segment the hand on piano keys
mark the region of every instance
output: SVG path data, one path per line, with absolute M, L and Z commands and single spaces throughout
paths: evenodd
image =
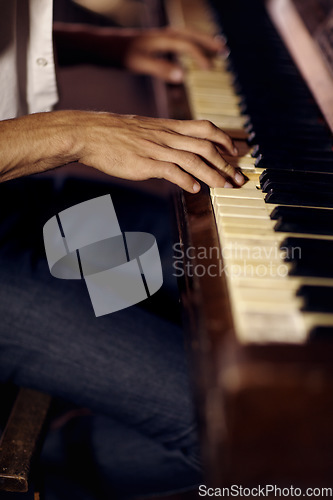
M 29 121 L 37 121 L 45 130 L 58 120 L 66 118 L 68 123 L 72 124 L 73 140 L 76 145 L 76 160 L 86 165 L 94 167 L 112 176 L 132 180 L 144 180 L 152 178 L 163 178 L 179 186 L 190 193 L 197 193 L 200 189 L 199 180 L 210 186 L 223 187 L 227 184 L 229 187 L 242 185 L 245 181 L 239 170 L 230 165 L 222 155 L 228 154 L 231 159 L 238 154 L 232 139 L 225 133 L 208 121 L 196 120 L 179 120 L 161 119 L 137 116 L 79 111 L 60 111 L 50 114 L 38 114 L 28 120 L 24 117 L 17 119 L 17 130 L 23 137 Z M 11 138 L 5 122 L 1 128 L 5 143 L 9 143 Z
M 124 56 L 124 64 L 130 71 L 157 77 L 169 83 L 182 83 L 184 79 L 184 65 L 179 61 L 186 61 L 185 65 L 193 65 L 203 71 L 213 69 L 216 62 L 216 56 L 221 56 L 226 50 L 224 38 L 184 28 L 176 29 L 167 27 L 146 30 L 142 30 L 137 34 L 132 34 Z M 184 157 L 184 152 L 193 154 L 179 166 L 212 187 L 238 187 L 244 184 L 245 179 L 237 165 L 233 167 L 233 157 L 238 154 L 238 150 L 210 120 L 205 118 L 202 122 L 190 125 L 182 121 L 181 128 L 177 126 L 177 132 L 188 136 L 186 146 L 175 145 L 175 149 L 179 151 L 179 158 Z M 167 178 L 164 173 L 161 176 L 177 184 L 190 192 L 196 192 L 200 190 L 200 184 L 182 174 L 183 179 L 181 179 L 179 170 L 173 167 L 177 162 L 176 158 Z M 226 104 L 228 117 L 227 128 L 234 119 L 229 112 L 237 106 L 235 102 L 230 103 L 230 95 Z M 174 144 L 168 143 L 164 145 L 174 148 Z M 201 145 L 196 141 L 192 139 L 200 139 Z M 177 56 L 169 59 L 164 56 Z M 244 136 L 243 129 L 239 135 Z M 171 124 L 175 132 L 175 124 Z M 228 158 L 227 162 L 222 159 Z
M 124 65 L 133 72 L 154 76 L 170 83 L 182 83 L 184 79 L 184 73 L 183 68 L 176 58 L 171 59 L 164 56 L 188 57 L 197 64 L 200 69 L 210 69 L 212 66 L 212 59 L 218 54 L 222 53 L 225 49 L 225 44 L 223 38 L 214 36 L 188 29 L 174 29 L 167 27 L 145 30 L 140 30 L 133 35 L 128 43 L 124 57 Z

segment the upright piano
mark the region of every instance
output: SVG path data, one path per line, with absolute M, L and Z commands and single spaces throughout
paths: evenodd
M 208 481 L 215 486 L 238 484 L 245 486 L 268 484 L 283 486 L 331 486 L 333 465 L 333 126 L 333 1 L 328 0 L 217 0 L 209 5 L 203 0 L 167 0 L 166 9 L 172 24 L 224 34 L 229 54 L 216 60 L 211 70 L 199 70 L 192 61 L 184 59 L 186 99 L 177 89 L 171 92 L 170 101 L 176 117 L 210 120 L 234 137 L 240 152 L 240 158 L 225 157 L 229 162 L 242 169 L 248 180 L 241 189 L 203 189 L 197 196 L 181 192 L 175 197 L 180 242 L 175 249 L 175 269 L 181 278 L 182 294 L 203 448 L 204 460 Z

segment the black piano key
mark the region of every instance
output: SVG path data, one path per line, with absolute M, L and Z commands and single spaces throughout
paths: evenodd
M 320 222 L 316 223 L 315 221 L 294 221 L 279 219 L 274 227 L 274 231 L 278 232 L 293 233 L 333 236 L 333 230 L 332 221 L 328 222 Z
M 311 119 L 299 116 L 298 119 L 294 118 L 290 119 L 288 123 L 286 121 L 288 118 L 288 110 L 280 110 L 279 115 L 270 105 L 269 107 L 271 112 L 275 114 L 271 127 L 266 129 L 266 135 L 272 138 L 271 132 L 274 130 L 282 130 L 292 132 L 301 132 L 305 135 L 317 132 L 318 135 L 321 128 L 325 131 L 326 129 L 325 123 L 316 117 Z M 253 131 L 259 133 L 263 128 L 269 124 L 267 117 L 260 120 L 260 115 L 253 116 L 252 110 L 248 109 L 246 115 L 252 116 Z M 288 134 L 286 132 L 286 138 L 288 138 Z
M 330 151 L 332 148 L 329 139 L 325 140 L 326 139 L 320 140 L 321 134 L 318 134 L 316 138 L 312 132 L 302 131 L 301 130 L 293 136 L 293 131 L 284 130 L 283 133 L 277 131 L 271 130 L 264 136 L 251 131 L 247 129 L 244 130 L 249 134 L 247 141 L 250 147 L 258 145 L 265 148 L 266 143 L 268 148 L 271 146 L 275 148 L 275 150 L 279 150 L 279 143 L 291 144 L 292 137 L 295 137 L 295 144 L 299 143 L 300 147 L 307 148 L 310 143 L 307 145 L 304 144 L 307 142 L 307 138 L 312 139 L 313 143 L 319 144 L 319 148 L 325 150 Z
M 328 128 L 325 122 L 320 122 L 310 126 L 301 122 L 296 129 L 295 125 L 293 121 L 287 121 L 281 129 L 281 126 L 276 124 L 272 118 L 270 119 L 264 114 L 260 116 L 252 114 L 249 119 L 245 124 L 247 131 L 254 135 L 250 138 L 257 137 L 259 141 L 273 138 L 276 133 L 278 138 L 285 137 L 291 139 L 287 132 L 293 132 L 293 136 L 303 138 L 308 137 L 314 139 L 328 139 L 332 140 L 332 137 Z
M 263 192 L 269 193 L 271 189 L 278 191 L 288 192 L 295 193 L 299 193 L 316 192 L 317 195 L 319 191 L 324 192 L 333 192 L 333 182 L 326 182 L 319 180 L 312 180 L 294 181 L 290 180 L 288 181 L 284 181 L 266 180 L 261 187 Z
M 243 105 L 244 113 L 253 117 L 252 121 L 254 125 L 259 122 L 260 116 L 265 116 L 265 112 L 267 112 L 267 105 L 269 104 L 271 110 L 274 114 L 274 127 L 285 126 L 285 119 L 287 111 L 291 112 L 289 121 L 287 126 L 290 127 L 292 123 L 294 127 L 316 127 L 319 125 L 323 124 L 322 118 L 318 114 L 313 115 L 310 108 L 309 112 L 305 106 L 300 107 L 293 103 L 294 105 L 284 108 L 277 102 L 265 102 L 260 108 L 260 101 L 258 104 L 258 99 L 255 99 L 256 104 L 253 104 L 253 107 L 250 106 L 247 99 L 247 105 Z M 297 115 L 291 114 L 296 112 L 298 113 Z
M 262 190 L 264 187 L 266 182 L 272 181 L 273 182 L 279 182 L 287 184 L 291 182 L 294 183 L 296 182 L 301 184 L 306 183 L 317 183 L 333 184 L 333 173 L 325 173 L 296 170 L 281 170 L 267 169 L 261 173 L 259 180 Z
M 289 272 L 290 275 L 300 276 L 319 277 L 333 278 L 333 261 L 332 257 L 333 253 L 333 240 L 325 240 L 313 238 L 308 238 L 288 237 L 281 243 L 281 249 L 285 251 L 285 261 L 290 262 L 292 266 Z
M 291 164 L 295 162 L 329 162 L 333 170 L 333 151 L 315 151 L 308 149 L 304 149 L 301 151 L 294 151 L 290 149 L 282 147 L 274 149 L 272 148 L 267 152 L 259 153 L 257 157 L 259 159 L 263 159 L 267 161 L 274 162 L 282 160 Z
M 310 331 L 309 336 L 309 340 L 310 342 L 317 341 L 332 341 L 333 339 L 333 326 L 325 326 L 319 325 L 321 326 L 316 326 Z
M 274 230 L 278 232 L 289 232 L 318 235 L 333 235 L 333 211 L 326 209 L 313 209 L 305 207 L 281 206 L 277 206 L 272 212 L 270 216 L 272 220 L 277 220 Z
M 280 146 L 277 144 L 268 144 L 256 145 L 253 149 L 251 153 L 252 157 L 258 158 L 261 154 L 265 158 L 277 157 L 282 158 L 286 157 L 297 158 L 305 158 L 320 159 L 333 160 L 333 152 L 331 148 L 326 150 L 320 145 L 316 146 L 308 144 L 307 146 L 299 146 L 291 141 Z
M 321 263 L 317 262 L 318 263 L 302 262 L 298 261 L 297 263 L 293 263 L 292 267 L 289 272 L 289 275 L 294 276 L 302 277 L 323 278 L 328 278 L 333 279 L 333 269 L 332 265 L 325 266 Z
M 283 218 L 291 220 L 315 220 L 333 220 L 333 211 L 328 209 L 312 208 L 307 207 L 303 207 L 285 206 L 281 205 L 274 208 L 269 217 L 273 220 L 277 220 Z
M 277 92 L 274 97 L 274 105 L 279 104 L 280 108 L 285 108 L 287 106 L 295 107 L 304 105 L 308 112 L 313 114 L 316 113 L 317 115 L 317 109 L 316 105 L 313 101 L 312 97 L 307 94 L 306 95 L 298 90 L 298 93 L 292 93 L 287 96 Z M 256 107 L 258 104 L 262 108 L 264 104 L 272 102 L 271 94 L 260 94 L 258 88 L 258 92 L 253 92 L 253 99 L 249 96 L 246 97 L 243 95 L 240 96 L 240 103 L 246 107 L 253 107 L 257 109 Z M 239 80 L 236 76 L 233 80 L 233 84 L 238 86 L 239 89 L 240 85 Z
M 315 222 L 297 221 L 278 220 L 274 227 L 274 231 L 278 232 L 293 233 L 307 234 L 318 235 L 333 235 L 333 229 L 332 222 L 325 224 L 319 224 Z
M 317 257 L 321 254 L 324 259 L 318 259 L 324 261 L 326 257 L 331 257 L 333 254 L 333 240 L 328 240 L 316 238 L 311 238 L 295 237 L 293 236 L 285 238 L 280 247 L 287 251 L 286 252 L 285 261 L 290 262 L 298 260 L 301 261 L 318 261 Z M 325 265 L 333 265 L 333 259 L 329 258 L 327 262 L 321 262 Z
M 294 113 L 299 113 L 299 106 L 289 109 L 290 107 L 284 109 L 279 106 L 279 103 L 269 103 L 265 102 L 261 110 L 258 106 L 252 107 L 243 105 L 243 114 L 251 116 L 254 130 L 260 126 L 261 117 L 265 116 L 265 109 L 268 105 L 274 116 L 274 122 L 273 127 L 276 128 L 284 127 L 291 128 L 291 126 L 295 128 L 300 127 L 300 129 L 312 129 L 324 124 L 321 117 L 317 115 L 312 116 L 311 109 L 309 113 L 305 110 L 301 113 L 294 116 L 289 120 L 287 126 L 283 121 L 285 120 L 287 112 Z
M 324 130 L 327 132 L 326 129 L 304 130 L 298 129 L 293 131 L 285 128 L 279 130 L 273 127 L 269 127 L 267 121 L 263 126 L 263 130 L 257 129 L 255 125 L 250 125 L 244 128 L 249 135 L 248 142 L 251 147 L 257 144 L 273 143 L 277 145 L 285 141 L 289 141 L 293 138 L 301 143 L 306 141 L 308 139 L 314 141 L 323 141 L 323 147 L 332 147 L 331 142 L 332 138 L 328 135 L 324 134 Z M 266 124 L 266 131 L 264 128 Z
M 273 158 L 269 159 L 263 158 L 258 157 L 254 164 L 258 168 L 268 169 L 287 170 L 302 170 L 300 171 L 308 170 L 314 172 L 333 173 L 333 162 L 331 161 L 316 160 L 316 161 L 301 158 L 292 160 L 284 158 L 283 159 L 277 158 Z
M 274 188 L 269 190 L 265 197 L 265 202 L 268 203 L 277 204 L 296 205 L 312 207 L 328 207 L 333 208 L 333 191 L 322 192 L 314 190 L 313 192 L 309 192 L 300 190 L 289 191 L 282 189 Z
M 322 144 L 315 144 L 304 146 L 289 142 L 290 143 L 285 142 L 283 146 L 280 146 L 276 143 L 273 144 L 257 145 L 254 146 L 251 151 L 251 155 L 253 158 L 257 158 L 261 155 L 265 158 L 269 158 L 273 156 L 281 158 L 287 157 L 304 158 L 309 157 L 313 158 L 315 157 L 321 159 L 333 159 L 333 152 L 331 146 L 325 150 Z
M 326 286 L 322 286 L 302 285 L 297 291 L 296 295 L 303 298 L 304 303 L 301 310 L 309 312 L 316 312 L 329 313 L 333 312 L 333 287 Z

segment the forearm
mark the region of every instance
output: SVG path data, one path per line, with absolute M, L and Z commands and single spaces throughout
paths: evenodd
M 45 171 L 77 160 L 79 156 L 80 145 L 75 133 L 78 120 L 76 111 L 60 111 L 49 113 L 39 113 L 10 120 L 0 121 L 0 182 L 23 176 Z
M 56 22 L 54 26 L 53 34 L 58 63 L 61 65 L 65 65 L 83 63 L 92 63 L 102 65 L 122 66 L 124 54 L 127 51 L 128 45 L 133 39 L 133 35 L 139 31 L 131 29 L 105 28 L 76 24 L 62 23 Z

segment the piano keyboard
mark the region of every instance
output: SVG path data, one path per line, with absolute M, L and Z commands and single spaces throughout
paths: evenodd
M 212 69 L 204 72 L 187 59 L 183 61 L 187 74 L 185 83 L 193 119 L 209 119 L 236 139 L 241 155 L 235 163 L 235 158 L 224 156 L 229 162 L 240 167 L 249 180 L 243 187 L 236 189 L 211 188 L 211 197 L 220 241 L 224 272 L 226 277 L 237 338 L 242 343 L 302 343 L 317 336 L 330 334 L 333 330 L 333 267 L 330 257 L 333 253 L 333 167 L 332 138 L 305 86 L 300 85 L 298 72 L 286 53 L 280 51 L 278 40 L 274 38 L 269 41 L 278 55 L 283 82 L 278 75 L 265 74 L 265 50 L 258 60 L 254 49 L 260 45 L 260 34 L 255 34 L 252 43 L 245 34 L 241 40 L 233 39 L 228 33 L 231 55 L 229 59 L 217 58 Z M 187 27 L 205 29 L 217 33 L 218 29 L 204 3 L 196 2 L 190 18 L 180 14 L 180 5 L 185 9 L 187 0 L 183 0 L 176 5 L 173 1 L 169 3 L 169 16 Z M 241 51 L 247 53 L 246 69 L 259 74 L 256 78 L 250 78 L 248 95 L 242 95 L 242 74 L 237 75 L 237 59 Z M 276 113 L 269 124 L 256 107 L 264 108 L 269 115 L 271 106 Z M 290 117 L 283 95 L 290 90 Z M 282 131 L 283 120 L 291 118 L 291 124 Z M 264 86 L 270 86 L 274 97 L 268 97 Z M 252 150 L 244 139 L 248 134 Z M 260 103 L 261 89 L 264 97 Z M 233 43 L 235 47 L 235 58 L 233 54 Z

